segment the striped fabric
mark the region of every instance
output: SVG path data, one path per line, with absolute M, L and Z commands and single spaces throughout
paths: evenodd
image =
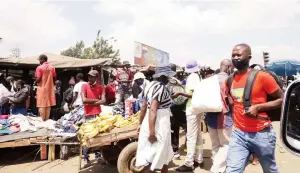
M 147 101 L 147 106 L 149 110 L 151 103 L 152 100 L 157 100 L 160 104 L 158 109 L 163 109 L 170 108 L 172 102 L 170 94 L 165 86 L 166 85 L 164 85 L 157 81 L 153 81 L 149 84 L 148 84 L 142 94 L 143 99 L 146 99 Z

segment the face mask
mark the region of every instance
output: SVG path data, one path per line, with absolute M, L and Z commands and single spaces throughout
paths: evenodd
M 143 81 L 137 81 L 137 83 L 139 86 L 143 85 Z
M 249 60 L 243 60 L 233 59 L 232 62 L 235 68 L 239 70 L 241 70 L 248 66 L 249 66 Z

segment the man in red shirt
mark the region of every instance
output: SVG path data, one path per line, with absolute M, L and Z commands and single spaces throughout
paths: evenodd
M 98 117 L 101 112 L 101 105 L 105 104 L 106 100 L 105 98 L 105 94 L 103 86 L 97 83 L 98 72 L 95 70 L 91 70 L 88 74 L 88 83 L 84 83 L 82 86 L 81 97 L 82 97 L 82 101 L 84 105 L 84 114 L 85 122 L 88 122 Z M 84 146 L 83 151 L 84 158 L 85 166 L 86 167 L 91 164 L 90 163 L 88 152 L 88 148 Z M 97 162 L 98 161 L 100 161 L 100 152 L 97 151 L 95 154 Z
M 106 100 L 107 104 L 110 104 L 115 102 L 116 96 L 116 86 L 115 81 L 113 76 L 110 76 L 108 80 L 108 83 L 105 89 L 106 96 Z
M 243 173 L 249 159 L 250 153 L 254 153 L 258 158 L 261 164 L 264 173 L 279 173 L 275 159 L 275 155 L 276 135 L 269 119 L 260 119 L 253 117 L 257 115 L 263 117 L 268 117 L 266 111 L 278 108 L 282 105 L 283 93 L 273 77 L 267 73 L 262 71 L 259 71 L 254 82 L 251 95 L 252 105 L 248 110 L 245 110 L 243 103 L 243 96 L 246 83 L 250 71 L 249 66 L 249 62 L 251 58 L 251 48 L 246 44 L 237 44 L 232 51 L 232 62 L 234 66 L 238 71 L 234 77 L 232 83 L 231 88 L 225 88 L 233 100 L 233 113 L 234 127 L 229 145 L 226 173 Z M 267 102 L 267 95 L 272 96 L 275 100 Z

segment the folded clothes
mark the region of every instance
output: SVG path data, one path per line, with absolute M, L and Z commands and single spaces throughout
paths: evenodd
M 4 119 L 8 119 L 9 117 L 9 115 L 0 115 L 0 120 Z
M 2 130 L 6 128 L 7 128 L 7 126 L 0 124 L 0 130 Z
M 14 133 L 12 132 L 7 128 L 0 130 L 0 136 L 5 135 L 10 135 Z
M 0 124 L 6 126 L 10 125 L 9 124 L 9 121 L 5 119 L 0 119 Z
M 15 133 L 19 132 L 21 130 L 19 125 L 12 125 L 14 126 L 10 126 L 9 129 L 10 132 Z

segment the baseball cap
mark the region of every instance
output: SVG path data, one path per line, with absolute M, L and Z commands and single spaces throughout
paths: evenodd
M 91 70 L 88 74 L 88 75 L 93 76 L 94 76 L 94 77 L 98 75 L 98 71 L 94 70 Z

